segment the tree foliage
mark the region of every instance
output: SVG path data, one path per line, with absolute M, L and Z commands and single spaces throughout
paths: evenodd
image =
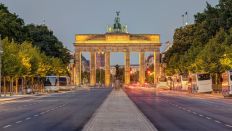
M 69 50 L 63 46 L 62 42 L 58 40 L 51 30 L 50 31 L 46 25 L 35 25 L 33 24 L 25 25 L 23 19 L 19 18 L 16 14 L 13 14 L 9 12 L 7 7 L 0 3 L 0 33 L 3 39 L 7 37 L 10 41 L 14 41 L 17 43 L 21 44 L 25 41 L 30 41 L 34 47 L 38 48 L 41 52 L 45 53 L 48 56 L 54 57 L 60 59 L 63 63 L 67 65 L 69 63 L 70 57 Z
M 23 42 L 22 44 L 15 43 L 14 41 L 9 42 L 8 38 L 6 38 L 2 40 L 3 48 L 4 54 L 3 52 L 2 61 L 2 72 L 3 76 L 4 76 L 25 77 L 23 76 L 29 77 L 42 76 L 54 74 L 55 75 L 63 75 L 67 74 L 67 69 L 63 62 L 59 59 L 54 57 L 47 56 L 43 53 L 41 53 L 39 49 L 35 47 L 33 47 L 31 43 L 27 42 Z
M 201 13 L 197 13 L 195 16 L 195 24 L 189 25 L 176 29 L 174 36 L 173 45 L 166 53 L 164 60 L 167 64 L 167 72 L 170 74 L 174 74 L 176 73 L 181 74 L 185 73 L 185 74 L 189 73 L 202 72 L 211 73 L 212 75 L 216 74 L 220 74 L 224 71 L 232 68 L 232 57 L 231 53 L 232 53 L 231 49 L 232 41 L 232 0 L 219 0 L 219 4 L 214 7 L 207 3 L 205 10 Z

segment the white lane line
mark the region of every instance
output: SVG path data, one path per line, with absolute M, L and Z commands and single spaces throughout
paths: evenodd
M 210 117 L 206 117 L 208 119 L 212 119 Z
M 41 114 L 45 114 L 45 112 L 41 112 L 40 114 L 43 115 Z
M 189 112 L 191 112 L 191 110 L 186 110 Z
M 2 128 L 7 128 L 11 126 L 12 125 L 7 125 Z
M 18 122 L 14 122 L 17 124 L 21 123 L 23 121 L 16 121 Z
M 217 123 L 221 123 L 221 122 L 217 120 L 213 120 Z
M 200 117 L 203 117 L 203 115 L 199 114 Z
M 232 125 L 225 124 L 225 126 L 232 128 Z
M 24 120 L 30 120 L 32 118 L 30 117 L 29 117 Z
M 40 115 L 35 114 L 37 115 L 34 115 L 34 117 L 38 117 Z
M 198 113 L 195 112 L 191 112 L 196 115 Z

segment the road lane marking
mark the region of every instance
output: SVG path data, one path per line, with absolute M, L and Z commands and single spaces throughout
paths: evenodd
M 34 115 L 34 117 L 38 117 L 40 115 L 35 114 L 37 115 Z
M 232 128 L 232 125 L 225 124 L 225 126 Z
M 217 120 L 213 120 L 217 123 L 221 123 L 221 122 Z
M 21 123 L 23 121 L 16 121 L 18 122 L 14 122 L 17 124 Z
M 41 112 L 40 114 L 43 115 L 41 114 L 45 114 L 45 112 Z
M 30 117 L 29 117 L 24 120 L 30 120 L 32 118 Z
M 210 120 L 212 119 L 212 121 L 214 121 L 216 123 L 224 125 L 226 127 L 232 128 L 232 125 L 230 125 L 215 119 L 213 119 L 212 118 L 198 113 L 186 108 L 183 106 L 181 106 L 177 104 L 175 104 L 171 102 L 166 102 L 166 100 L 162 102 L 168 103 L 173 106 L 175 106 L 175 107 L 185 111 L 187 112 L 188 110 L 189 113 L 193 113 L 194 115 L 198 115 L 200 117 Z
M 12 125 L 7 125 L 2 128 L 7 128 L 11 126 Z

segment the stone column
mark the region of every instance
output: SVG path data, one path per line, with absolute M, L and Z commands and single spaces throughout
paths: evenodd
M 105 52 L 105 85 L 106 87 L 110 87 L 110 81 L 111 77 L 110 70 L 110 52 Z
M 144 84 L 145 82 L 145 54 L 142 50 L 139 55 L 139 65 L 140 63 L 139 68 L 139 78 L 140 84 Z
M 90 52 L 90 86 L 95 86 L 96 84 L 96 52 L 92 52 L 94 51 Z
M 130 52 L 128 51 L 126 51 L 124 55 L 125 67 L 125 74 L 124 72 L 125 76 L 124 74 L 125 79 L 123 80 L 125 80 L 125 84 L 130 84 Z
M 76 51 L 75 54 L 75 74 L 74 72 L 75 76 L 74 78 L 75 80 L 75 85 L 79 86 L 81 83 L 81 52 L 80 51 Z
M 73 72 L 72 70 L 73 76 L 72 75 L 73 78 L 73 83 L 71 84 L 76 85 L 76 72 L 75 63 L 73 66 Z
M 160 53 L 161 52 L 157 51 L 155 52 L 154 53 L 154 83 L 157 83 L 158 82 L 158 78 L 160 73 Z

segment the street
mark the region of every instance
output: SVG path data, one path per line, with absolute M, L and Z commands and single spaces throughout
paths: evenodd
M 17 100 L 8 103 L 0 104 L 0 130 L 7 131 L 31 131 L 29 130 L 38 131 L 46 131 L 77 130 L 75 131 L 81 130 L 86 122 L 90 119 L 92 115 L 95 111 L 101 104 L 107 96 L 111 91 L 111 89 L 93 89 L 88 90 L 86 89 L 73 91 L 64 93 L 59 93 L 53 94 L 43 97 L 34 99 L 28 98 Z
M 232 130 L 232 103 L 230 98 L 230 100 L 207 98 L 191 97 L 187 95 L 174 95 L 167 91 L 157 91 L 153 88 L 126 88 L 125 90 L 128 95 L 132 100 L 144 114 L 154 125 L 159 131 L 181 131 L 185 130 L 190 131 L 212 131 L 210 130 L 219 131 L 227 131 Z

